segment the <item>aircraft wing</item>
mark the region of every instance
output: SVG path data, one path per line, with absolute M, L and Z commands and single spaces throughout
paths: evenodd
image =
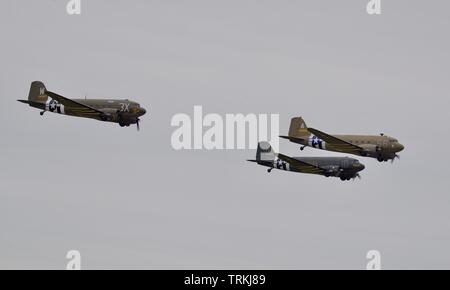
M 23 103 L 28 104 L 31 106 L 33 106 L 37 108 L 44 109 L 45 109 L 45 103 L 38 102 L 29 100 L 18 100 L 18 101 Z
M 63 105 L 67 107 L 70 107 L 70 109 L 75 115 L 89 117 L 87 116 L 92 117 L 100 119 L 105 115 L 102 111 L 96 109 L 68 98 L 62 96 L 52 92 L 46 90 L 46 94 L 57 101 Z
M 325 169 L 318 166 L 301 161 L 287 156 L 279 153 L 278 158 L 288 163 L 293 168 L 297 169 L 299 172 L 317 174 L 323 174 L 327 171 Z
M 363 148 L 343 140 L 327 134 L 323 132 L 313 128 L 308 128 L 308 132 L 309 131 L 316 136 L 323 140 L 327 143 L 331 145 L 339 151 L 359 155 L 361 155 L 361 152 L 365 150 Z

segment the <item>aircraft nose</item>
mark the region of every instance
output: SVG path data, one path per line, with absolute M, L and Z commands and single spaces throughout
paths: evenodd
M 397 147 L 396 150 L 397 148 L 397 152 L 399 152 L 403 150 L 404 148 L 404 146 L 402 144 L 398 143 L 396 147 Z
M 361 163 L 357 162 L 358 163 L 354 163 L 353 165 L 356 170 L 359 171 L 363 170 L 365 167 L 366 166 Z
M 140 116 L 144 115 L 145 113 L 146 115 L 146 109 L 145 109 L 141 107 L 139 111 Z

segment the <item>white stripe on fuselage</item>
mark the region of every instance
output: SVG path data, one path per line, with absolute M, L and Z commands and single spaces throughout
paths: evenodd
M 64 105 L 53 99 L 49 98 L 46 100 L 45 111 L 53 112 L 54 113 L 65 114 L 65 110 Z
M 277 157 L 276 156 L 273 162 L 273 167 L 277 169 L 283 170 L 290 171 L 290 164 L 284 161 L 283 161 Z
M 308 145 L 311 147 L 325 150 L 326 148 L 326 142 L 322 140 L 318 137 L 312 134 L 311 134 L 308 139 Z

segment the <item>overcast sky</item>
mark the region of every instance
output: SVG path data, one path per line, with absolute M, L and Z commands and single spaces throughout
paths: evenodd
M 67 250 L 80 250 L 83 268 L 190 268 L 365 269 L 367 250 L 376 249 L 382 253 L 382 268 L 450 268 L 450 188 L 447 147 L 449 143 L 450 5 L 449 1 L 382 1 L 382 15 L 371 16 L 366 13 L 366 1 L 260 1 L 130 1 L 82 0 L 82 15 L 70 16 L 65 11 L 66 1 L 44 0 L 39 1 L 7 0 L 0 3 L 0 65 L 0 165 L 0 268 L 36 268 L 65 269 Z M 398 139 L 406 148 L 393 164 L 358 157 L 366 166 L 361 180 L 342 182 L 338 179 L 276 171 L 269 175 L 264 168 L 244 160 L 254 158 L 254 150 L 172 150 L 170 120 L 175 113 L 193 114 L 193 105 L 202 105 L 204 113 L 280 113 L 280 134 L 286 134 L 291 116 L 303 116 L 308 125 L 329 133 L 377 134 L 383 132 Z M 140 133 L 134 127 L 122 128 L 115 124 L 51 114 L 39 115 L 38 111 L 16 101 L 27 97 L 32 80 L 42 80 L 48 89 L 68 97 L 108 98 L 127 97 L 140 103 L 149 112 L 142 119 Z M 298 145 L 282 140 L 279 148 L 284 154 L 302 156 L 347 156 L 309 148 L 301 152 Z

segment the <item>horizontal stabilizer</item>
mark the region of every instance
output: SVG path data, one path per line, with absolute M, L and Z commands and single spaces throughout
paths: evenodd
M 302 144 L 308 140 L 301 138 L 300 138 L 289 136 L 279 136 L 280 138 L 287 139 L 292 142 Z
M 29 100 L 17 100 L 20 102 L 27 104 L 31 105 L 30 106 L 42 109 L 45 109 L 45 103 L 37 102 Z
M 253 162 L 258 163 L 258 164 L 270 167 L 273 167 L 274 161 L 272 160 L 248 160 L 246 161 Z

